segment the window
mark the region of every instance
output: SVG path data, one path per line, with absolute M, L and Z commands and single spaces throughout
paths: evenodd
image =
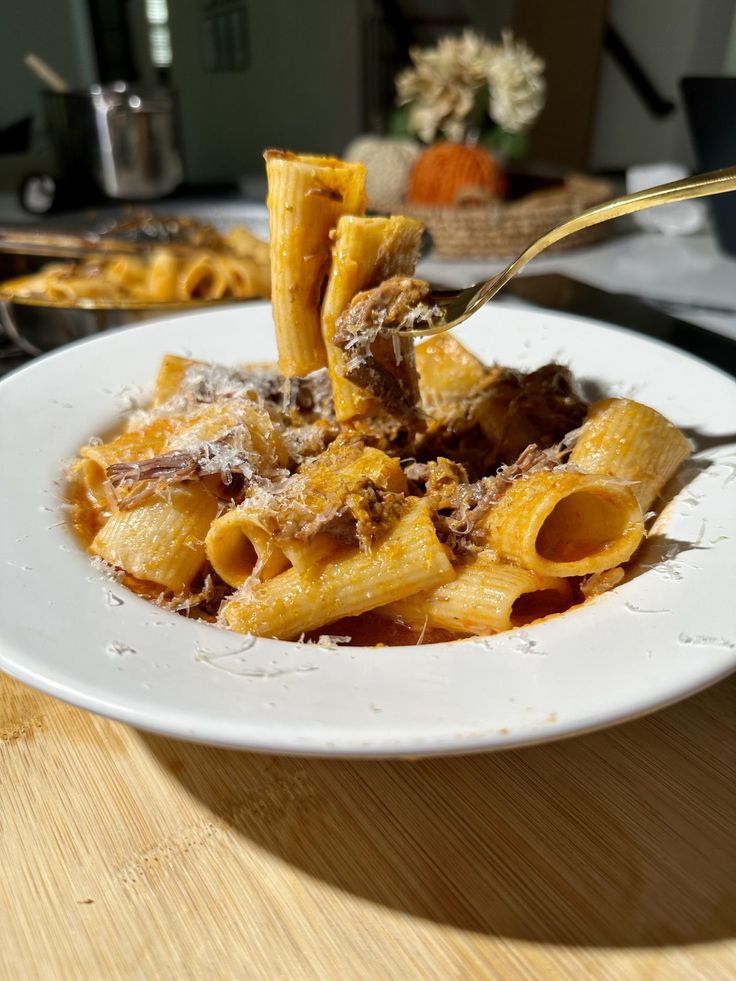
M 167 0 L 145 0 L 145 11 L 148 24 L 149 39 L 151 59 L 154 66 L 158 68 L 166 68 L 170 67 L 172 60 L 168 7 Z

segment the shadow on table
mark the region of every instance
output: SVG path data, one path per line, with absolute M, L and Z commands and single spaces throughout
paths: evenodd
M 618 728 L 559 743 L 494 754 L 419 761 L 338 761 L 260 756 L 193 745 L 141 734 L 154 756 L 229 828 L 311 875 L 378 904 L 463 929 L 545 943 L 621 946 L 699 943 L 730 936 L 736 931 L 736 853 L 734 845 L 736 798 L 727 774 L 736 764 L 733 727 L 736 677 L 687 702 Z

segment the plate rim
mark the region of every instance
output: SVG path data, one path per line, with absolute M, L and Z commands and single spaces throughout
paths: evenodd
M 144 718 L 135 710 L 96 698 L 81 690 L 75 691 L 49 682 L 44 678 L 9 661 L 0 653 L 0 672 L 68 705 L 161 738 L 168 738 L 225 749 L 265 755 L 335 759 L 364 759 L 368 760 L 413 759 L 470 755 L 519 749 L 570 739 L 623 725 L 651 715 L 695 696 L 736 673 L 736 661 L 722 666 L 686 692 L 670 692 L 655 702 L 649 700 L 622 715 L 614 711 L 609 717 L 577 718 L 566 723 L 558 724 L 547 734 L 537 727 L 517 730 L 507 737 L 498 731 L 465 739 L 435 740 L 431 747 L 412 741 L 397 741 L 383 749 L 373 749 L 359 742 L 341 747 L 329 745 L 316 739 L 313 745 L 306 738 L 302 744 L 288 738 L 281 742 L 277 739 L 269 743 L 250 740 L 246 743 L 211 729 L 201 732 Z

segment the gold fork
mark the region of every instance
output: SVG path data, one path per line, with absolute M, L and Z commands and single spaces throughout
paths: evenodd
M 534 241 L 511 263 L 503 270 L 487 280 L 462 289 L 448 290 L 432 289 L 427 303 L 441 308 L 443 315 L 441 322 L 418 328 L 399 326 L 402 334 L 414 336 L 430 336 L 449 330 L 466 320 L 505 286 L 531 260 L 551 245 L 576 232 L 600 223 L 652 207 L 736 190 L 736 167 L 729 167 L 620 196 L 592 207 L 554 226 Z

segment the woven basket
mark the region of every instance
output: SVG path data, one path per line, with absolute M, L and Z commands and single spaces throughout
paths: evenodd
M 469 257 L 492 258 L 518 255 L 531 242 L 551 227 L 593 205 L 609 199 L 613 194 L 613 186 L 606 180 L 575 174 L 567 177 L 562 186 L 536 191 L 517 200 L 507 201 L 499 200 L 486 204 L 455 207 L 432 207 L 411 205 L 405 202 L 386 210 L 403 213 L 421 220 L 432 236 L 436 254 L 441 257 Z M 592 244 L 607 236 L 608 224 L 604 223 L 571 235 L 550 248 L 556 250 L 564 250 Z

